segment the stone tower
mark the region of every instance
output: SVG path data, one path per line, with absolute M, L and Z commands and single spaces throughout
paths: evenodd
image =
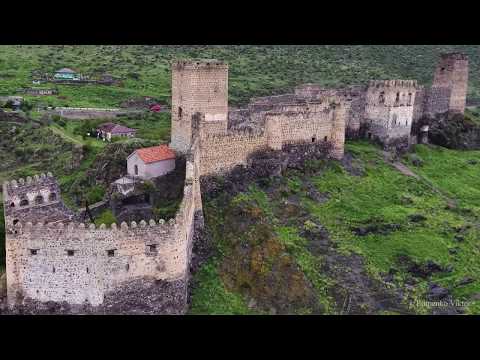
M 205 129 L 210 132 L 223 132 L 227 130 L 228 107 L 228 65 L 218 60 L 200 60 L 196 61 L 188 60 L 173 62 L 172 69 L 172 120 L 171 147 L 182 154 L 188 151 L 192 142 L 192 117 L 197 113 L 201 113 L 205 115 Z
M 378 81 L 372 80 L 369 84 L 367 92 L 366 101 L 364 125 L 365 136 L 368 138 L 375 138 L 380 141 L 385 145 L 404 140 L 407 144 L 413 119 L 415 97 L 418 83 L 414 80 L 382 80 Z
M 459 53 L 449 53 L 447 54 L 442 54 L 438 65 L 435 71 L 434 78 L 430 92 L 426 110 L 429 115 L 434 115 L 438 113 L 443 113 L 448 111 L 453 112 L 464 113 L 465 109 L 468 84 L 468 59 L 467 55 Z

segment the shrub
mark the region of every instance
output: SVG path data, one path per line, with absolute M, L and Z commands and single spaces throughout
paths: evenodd
M 96 185 L 89 189 L 89 190 L 86 195 L 86 199 L 90 205 L 91 204 L 98 202 L 102 200 L 105 194 L 105 190 L 104 186 L 100 185 Z

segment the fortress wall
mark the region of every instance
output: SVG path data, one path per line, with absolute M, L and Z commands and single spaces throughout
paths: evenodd
M 180 280 L 183 286 L 179 287 L 186 304 L 188 278 L 193 236 L 195 212 L 202 210 L 200 189 L 198 179 L 200 170 L 198 146 L 196 142 L 188 156 L 183 200 L 174 219 L 136 223 L 97 227 L 74 222 L 50 224 L 23 222 L 22 218 L 14 226 L 11 222 L 7 228 L 6 241 L 6 259 L 8 303 L 10 307 L 21 302 L 22 297 L 44 302 L 49 301 L 61 302 L 65 301 L 71 304 L 81 304 L 88 302 L 94 306 L 102 304 L 106 294 L 119 289 L 125 284 L 133 280 L 144 279 L 175 281 Z M 41 207 L 35 206 L 30 209 L 34 215 Z M 20 217 L 13 209 L 10 217 Z M 10 200 L 8 192 L 5 200 L 8 204 Z M 4 190 L 12 186 L 4 183 Z M 21 192 L 22 188 L 17 186 L 16 191 Z M 43 184 L 39 183 L 39 189 L 43 189 Z M 28 192 L 34 189 L 24 188 Z
M 426 100 L 428 96 L 427 91 L 424 86 L 419 86 L 416 90 L 414 103 L 413 116 L 413 121 L 417 121 L 421 119 L 424 114 L 426 104 Z
M 174 237 L 175 224 L 158 224 L 141 226 L 133 223 L 128 227 L 125 223 L 119 228 L 101 229 L 85 228 L 80 224 L 72 223 L 64 227 L 28 223 L 16 226 L 14 232 L 8 234 L 7 249 L 7 262 L 10 266 L 7 274 L 9 303 L 13 305 L 17 291 L 25 297 L 41 301 L 66 301 L 72 304 L 81 304 L 87 301 L 94 305 L 100 305 L 106 292 L 115 288 L 123 282 L 140 277 L 151 277 L 157 279 L 178 279 L 182 273 L 183 260 L 179 244 Z M 68 252 L 73 250 L 73 255 L 69 256 Z M 113 256 L 108 253 L 113 249 Z M 153 251 L 151 245 L 157 246 Z M 13 273 L 13 277 L 8 276 Z
M 229 132 L 224 135 L 210 135 L 202 133 L 201 140 L 201 150 L 200 171 L 201 175 L 214 174 L 219 174 L 227 172 L 237 165 L 247 165 L 247 160 L 249 155 L 256 151 L 266 149 L 267 147 L 267 138 L 265 134 L 259 134 L 241 131 Z

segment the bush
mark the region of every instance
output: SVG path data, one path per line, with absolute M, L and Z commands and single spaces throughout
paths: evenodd
M 98 216 L 95 220 L 95 225 L 97 226 L 101 226 L 99 225 L 104 224 L 108 226 L 112 224 L 117 222 L 117 220 L 111 210 L 107 209 Z
M 95 185 L 94 187 L 90 188 L 85 197 L 89 204 L 92 204 L 97 202 L 102 201 L 105 194 L 105 188 L 101 185 Z

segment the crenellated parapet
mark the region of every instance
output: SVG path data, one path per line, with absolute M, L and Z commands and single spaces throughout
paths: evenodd
M 370 80 L 369 83 L 369 87 L 381 88 L 382 87 L 390 88 L 394 87 L 399 88 L 414 88 L 418 86 L 417 80 Z
M 183 60 L 177 60 L 172 63 L 172 69 L 177 70 L 186 70 L 184 69 L 192 70 L 196 70 L 200 69 L 204 70 L 213 69 L 228 69 L 228 64 L 220 60 L 214 59 L 197 59 L 199 60 L 191 59 L 185 59 Z
M 107 226 L 107 225 L 103 223 L 97 227 L 94 223 L 70 222 L 46 222 L 48 223 L 40 222 L 35 223 L 18 221 L 9 229 L 9 233 L 15 235 L 13 236 L 25 233 L 33 233 L 36 231 L 44 231 L 49 229 L 54 230 L 64 230 L 65 232 L 80 231 L 105 230 L 108 231 L 119 231 L 148 228 L 149 229 L 154 229 L 166 233 L 176 226 L 176 219 L 172 218 L 167 221 L 163 219 L 156 221 L 153 218 L 148 221 L 142 220 L 138 222 L 133 221 L 129 223 L 123 222 L 120 224 L 113 223 Z

